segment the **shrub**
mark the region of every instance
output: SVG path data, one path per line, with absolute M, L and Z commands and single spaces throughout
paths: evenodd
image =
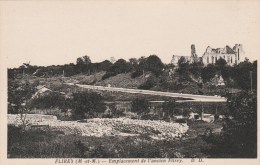
M 131 78 L 135 78 L 141 76 L 143 73 L 143 71 L 139 70 L 137 70 L 131 74 Z
M 51 93 L 41 96 L 38 97 L 33 99 L 31 103 L 31 106 L 35 108 L 42 109 L 49 109 L 58 108 L 64 110 L 69 108 L 69 105 L 67 103 L 69 102 L 68 99 L 64 98 L 66 97 L 60 93 L 55 92 L 51 92 Z
M 167 102 L 164 102 L 162 106 L 163 110 L 163 112 L 165 112 L 167 116 L 173 116 L 171 115 L 176 114 L 176 105 L 175 101 L 171 101 Z
M 144 115 L 140 118 L 143 120 L 159 120 L 159 116 L 157 115 L 149 114 L 145 114 L 147 115 Z
M 102 76 L 102 80 L 104 80 L 117 75 L 115 72 L 106 72 L 106 74 Z
M 152 75 L 151 75 L 144 84 L 142 84 L 137 88 L 142 89 L 146 89 L 146 90 L 150 89 L 156 85 L 157 84 L 156 77 Z
M 226 118 L 223 127 L 223 131 L 220 136 L 214 135 L 209 136 L 209 137 L 205 139 L 216 147 L 208 151 L 212 154 L 213 158 L 220 153 L 222 153 L 221 157 L 226 157 L 227 154 L 229 157 L 246 158 L 256 158 L 257 156 L 257 100 L 256 93 L 241 92 L 241 93 L 229 95 L 227 102 L 229 110 L 229 114 L 228 115 L 232 117 L 232 119 Z
M 137 98 L 133 100 L 132 103 L 132 111 L 140 115 L 141 114 L 145 114 L 149 113 L 149 102 L 145 99 L 141 99 Z
M 80 93 L 74 93 L 73 96 L 71 107 L 74 111 L 73 111 L 75 119 L 76 118 L 95 117 L 100 113 L 102 113 L 104 112 L 106 107 L 105 106 L 103 97 L 99 94 L 94 92 L 87 93 L 89 92 L 82 92 Z
M 175 122 L 180 123 L 187 123 L 186 119 L 176 119 Z

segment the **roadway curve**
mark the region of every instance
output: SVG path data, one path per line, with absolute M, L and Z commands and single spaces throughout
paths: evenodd
M 203 102 L 226 102 L 226 98 L 218 96 L 211 96 L 201 95 L 187 94 L 177 93 L 165 92 L 148 90 L 134 89 L 125 88 L 109 87 L 101 86 L 85 85 L 69 83 L 65 83 L 68 85 L 73 85 L 84 88 L 89 89 L 101 90 L 110 91 L 120 92 L 131 93 L 137 93 L 142 94 L 155 95 L 173 97 L 179 97 L 188 99 L 192 99 L 190 100 L 181 100 L 182 102 L 186 101 Z

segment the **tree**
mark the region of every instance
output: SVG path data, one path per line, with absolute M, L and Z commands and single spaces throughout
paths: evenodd
M 199 78 L 201 76 L 201 72 L 203 68 L 203 63 L 200 61 L 196 62 L 194 61 L 191 65 L 190 63 L 189 72 L 190 72 L 197 78 Z
M 150 71 L 156 75 L 157 76 L 159 76 L 161 74 L 164 67 L 164 64 L 162 63 L 160 58 L 156 55 L 151 55 L 147 58 L 146 62 L 146 66 L 145 70 Z
M 135 58 L 130 58 L 129 60 L 130 64 L 132 67 L 132 68 L 136 70 L 138 66 L 138 60 Z
M 179 67 L 184 64 L 187 63 L 187 59 L 186 61 L 185 57 L 181 56 L 179 60 L 178 61 L 178 65 Z
M 164 102 L 162 106 L 163 110 L 163 111 L 167 116 L 171 118 L 174 113 L 175 115 L 176 107 L 176 102 L 171 100 L 172 101 L 166 102 Z
M 108 60 L 104 60 L 106 61 L 102 61 L 101 64 L 100 69 L 104 71 L 107 71 L 112 65 L 112 63 Z
M 234 71 L 232 76 L 234 79 L 236 84 L 242 89 L 246 90 L 250 90 L 251 88 L 251 77 L 250 72 L 252 72 L 252 80 L 254 80 L 254 82 L 252 88 L 255 89 L 256 89 L 257 69 L 257 64 L 255 61 L 254 65 L 250 62 L 247 60 L 243 62 L 242 62 L 235 66 L 234 67 Z
M 91 60 L 89 56 L 86 55 L 82 57 L 85 65 L 87 65 L 91 63 Z
M 89 56 L 86 55 L 78 58 L 77 59 L 76 64 L 78 65 L 82 64 L 87 65 L 91 63 L 91 60 Z
M 82 57 L 78 57 L 80 58 L 77 58 L 76 63 L 78 65 L 83 65 L 84 63 L 84 61 Z
M 78 71 L 82 72 L 86 72 L 89 68 L 90 69 L 89 67 L 91 63 L 90 57 L 86 55 L 85 56 L 77 58 L 76 63 L 76 65 L 78 69 Z
M 8 81 L 8 113 L 16 114 L 20 114 L 20 118 L 22 122 L 22 127 L 25 127 L 26 125 L 26 119 L 27 113 L 31 110 L 31 106 L 30 101 L 31 103 L 31 98 L 36 91 L 36 87 L 32 84 L 31 84 L 27 81 L 24 83 L 19 83 L 15 81 Z
M 189 77 L 189 72 L 190 66 L 186 59 L 184 59 L 186 58 L 182 56 L 178 61 L 178 67 L 179 65 L 178 72 L 179 74 L 182 79 L 188 79 Z
M 207 66 L 202 69 L 201 76 L 204 83 L 210 81 L 210 79 L 214 78 L 216 74 L 217 71 L 216 70 L 215 66 L 212 64 L 208 64 Z
M 104 74 L 102 78 L 103 80 L 108 78 L 109 78 L 109 77 L 117 75 L 117 74 L 130 72 L 132 69 L 131 65 L 123 59 L 120 59 L 114 63 L 108 70 L 105 75 Z
M 133 100 L 132 103 L 132 112 L 134 112 L 138 114 L 139 115 L 143 115 L 149 113 L 149 102 L 145 99 L 141 98 L 137 98 Z
M 225 157 L 225 155 L 229 155 L 229 157 L 246 158 L 256 158 L 257 154 L 257 97 L 256 92 L 251 92 L 243 91 L 236 94 L 232 94 L 228 95 L 227 104 L 229 110 L 227 116 L 230 116 L 225 119 L 225 123 L 222 130 L 223 130 L 218 139 L 213 135 L 210 136 L 207 141 L 216 145 L 214 150 L 217 154 L 222 153 Z
M 67 76 L 71 76 L 76 74 L 76 69 L 74 64 L 72 63 L 68 64 L 65 64 L 63 67 L 64 74 L 65 78 Z
M 34 98 L 31 102 L 31 106 L 36 108 L 43 109 L 49 109 L 58 108 L 64 111 L 69 108 L 69 107 L 68 103 L 70 102 L 69 99 L 66 99 L 65 96 L 60 93 L 56 92 L 51 92 L 51 93 L 41 96 Z
M 143 56 L 141 57 L 137 60 L 137 64 L 139 64 L 135 67 L 137 68 L 134 68 L 135 70 L 131 75 L 132 78 L 135 78 L 140 76 L 143 75 L 143 74 L 147 67 L 147 63 L 146 62 L 147 58 Z
M 97 93 L 94 92 L 90 93 L 86 92 L 83 92 L 79 93 L 74 93 L 71 105 L 74 113 L 74 117 L 77 118 L 83 118 L 96 117 L 99 113 L 103 113 L 104 112 L 106 108 L 105 106 L 103 97 Z
M 227 84 L 225 85 L 230 85 L 231 80 L 231 76 L 232 76 L 234 71 L 234 67 L 226 65 L 227 66 L 223 67 L 222 71 L 221 69 L 221 74 L 223 78 L 226 82 Z
M 123 73 L 127 73 L 127 72 L 131 71 L 132 68 L 131 68 L 130 64 L 125 61 L 127 60 L 121 59 L 120 59 L 116 61 L 109 70 L 111 72 L 113 72 L 117 74 Z
M 228 80 L 229 76 L 227 71 L 230 70 L 229 66 L 227 66 L 227 64 L 226 60 L 221 57 L 216 61 L 215 65 L 217 72 L 221 73 L 221 74 L 225 80 Z
M 221 57 L 216 61 L 215 65 L 218 67 L 220 68 L 218 69 L 221 69 L 227 65 L 227 64 L 226 60 Z

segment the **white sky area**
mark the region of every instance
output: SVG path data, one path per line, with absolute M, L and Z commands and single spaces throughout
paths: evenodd
M 7 67 L 18 67 L 24 62 L 30 61 L 32 65 L 38 65 L 42 66 L 75 63 L 77 58 L 86 55 L 90 56 L 92 62 L 100 62 L 113 56 L 116 59 L 123 58 L 127 60 L 132 57 L 138 58 L 142 56 L 148 56 L 152 54 L 158 55 L 164 63 L 169 63 L 173 54 L 178 55 L 190 55 L 191 51 L 191 44 L 195 44 L 197 55 L 202 56 L 207 46 L 215 48 L 223 48 L 226 44 L 233 48 L 234 44 L 242 44 L 247 57 L 251 60 L 257 60 L 260 54 L 260 35 L 259 31 L 260 27 L 260 0 L 254 0 L 248 1 L 244 0 L 230 1 L 219 0 L 171 1 L 109 1 L 100 1 L 44 1 L 40 2 L 26 1 L 21 2 L 17 1 L 6 2 L 0 1 L 0 54 L 7 63 Z

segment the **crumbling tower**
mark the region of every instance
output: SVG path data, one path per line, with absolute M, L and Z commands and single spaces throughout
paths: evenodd
M 198 61 L 198 57 L 196 53 L 195 45 L 193 43 L 191 46 L 191 62 L 197 62 Z
M 244 55 L 245 53 L 243 49 L 242 44 L 235 44 L 234 48 L 233 46 L 233 50 L 235 53 L 235 63 L 237 64 L 241 62 L 242 60 L 243 62 Z

